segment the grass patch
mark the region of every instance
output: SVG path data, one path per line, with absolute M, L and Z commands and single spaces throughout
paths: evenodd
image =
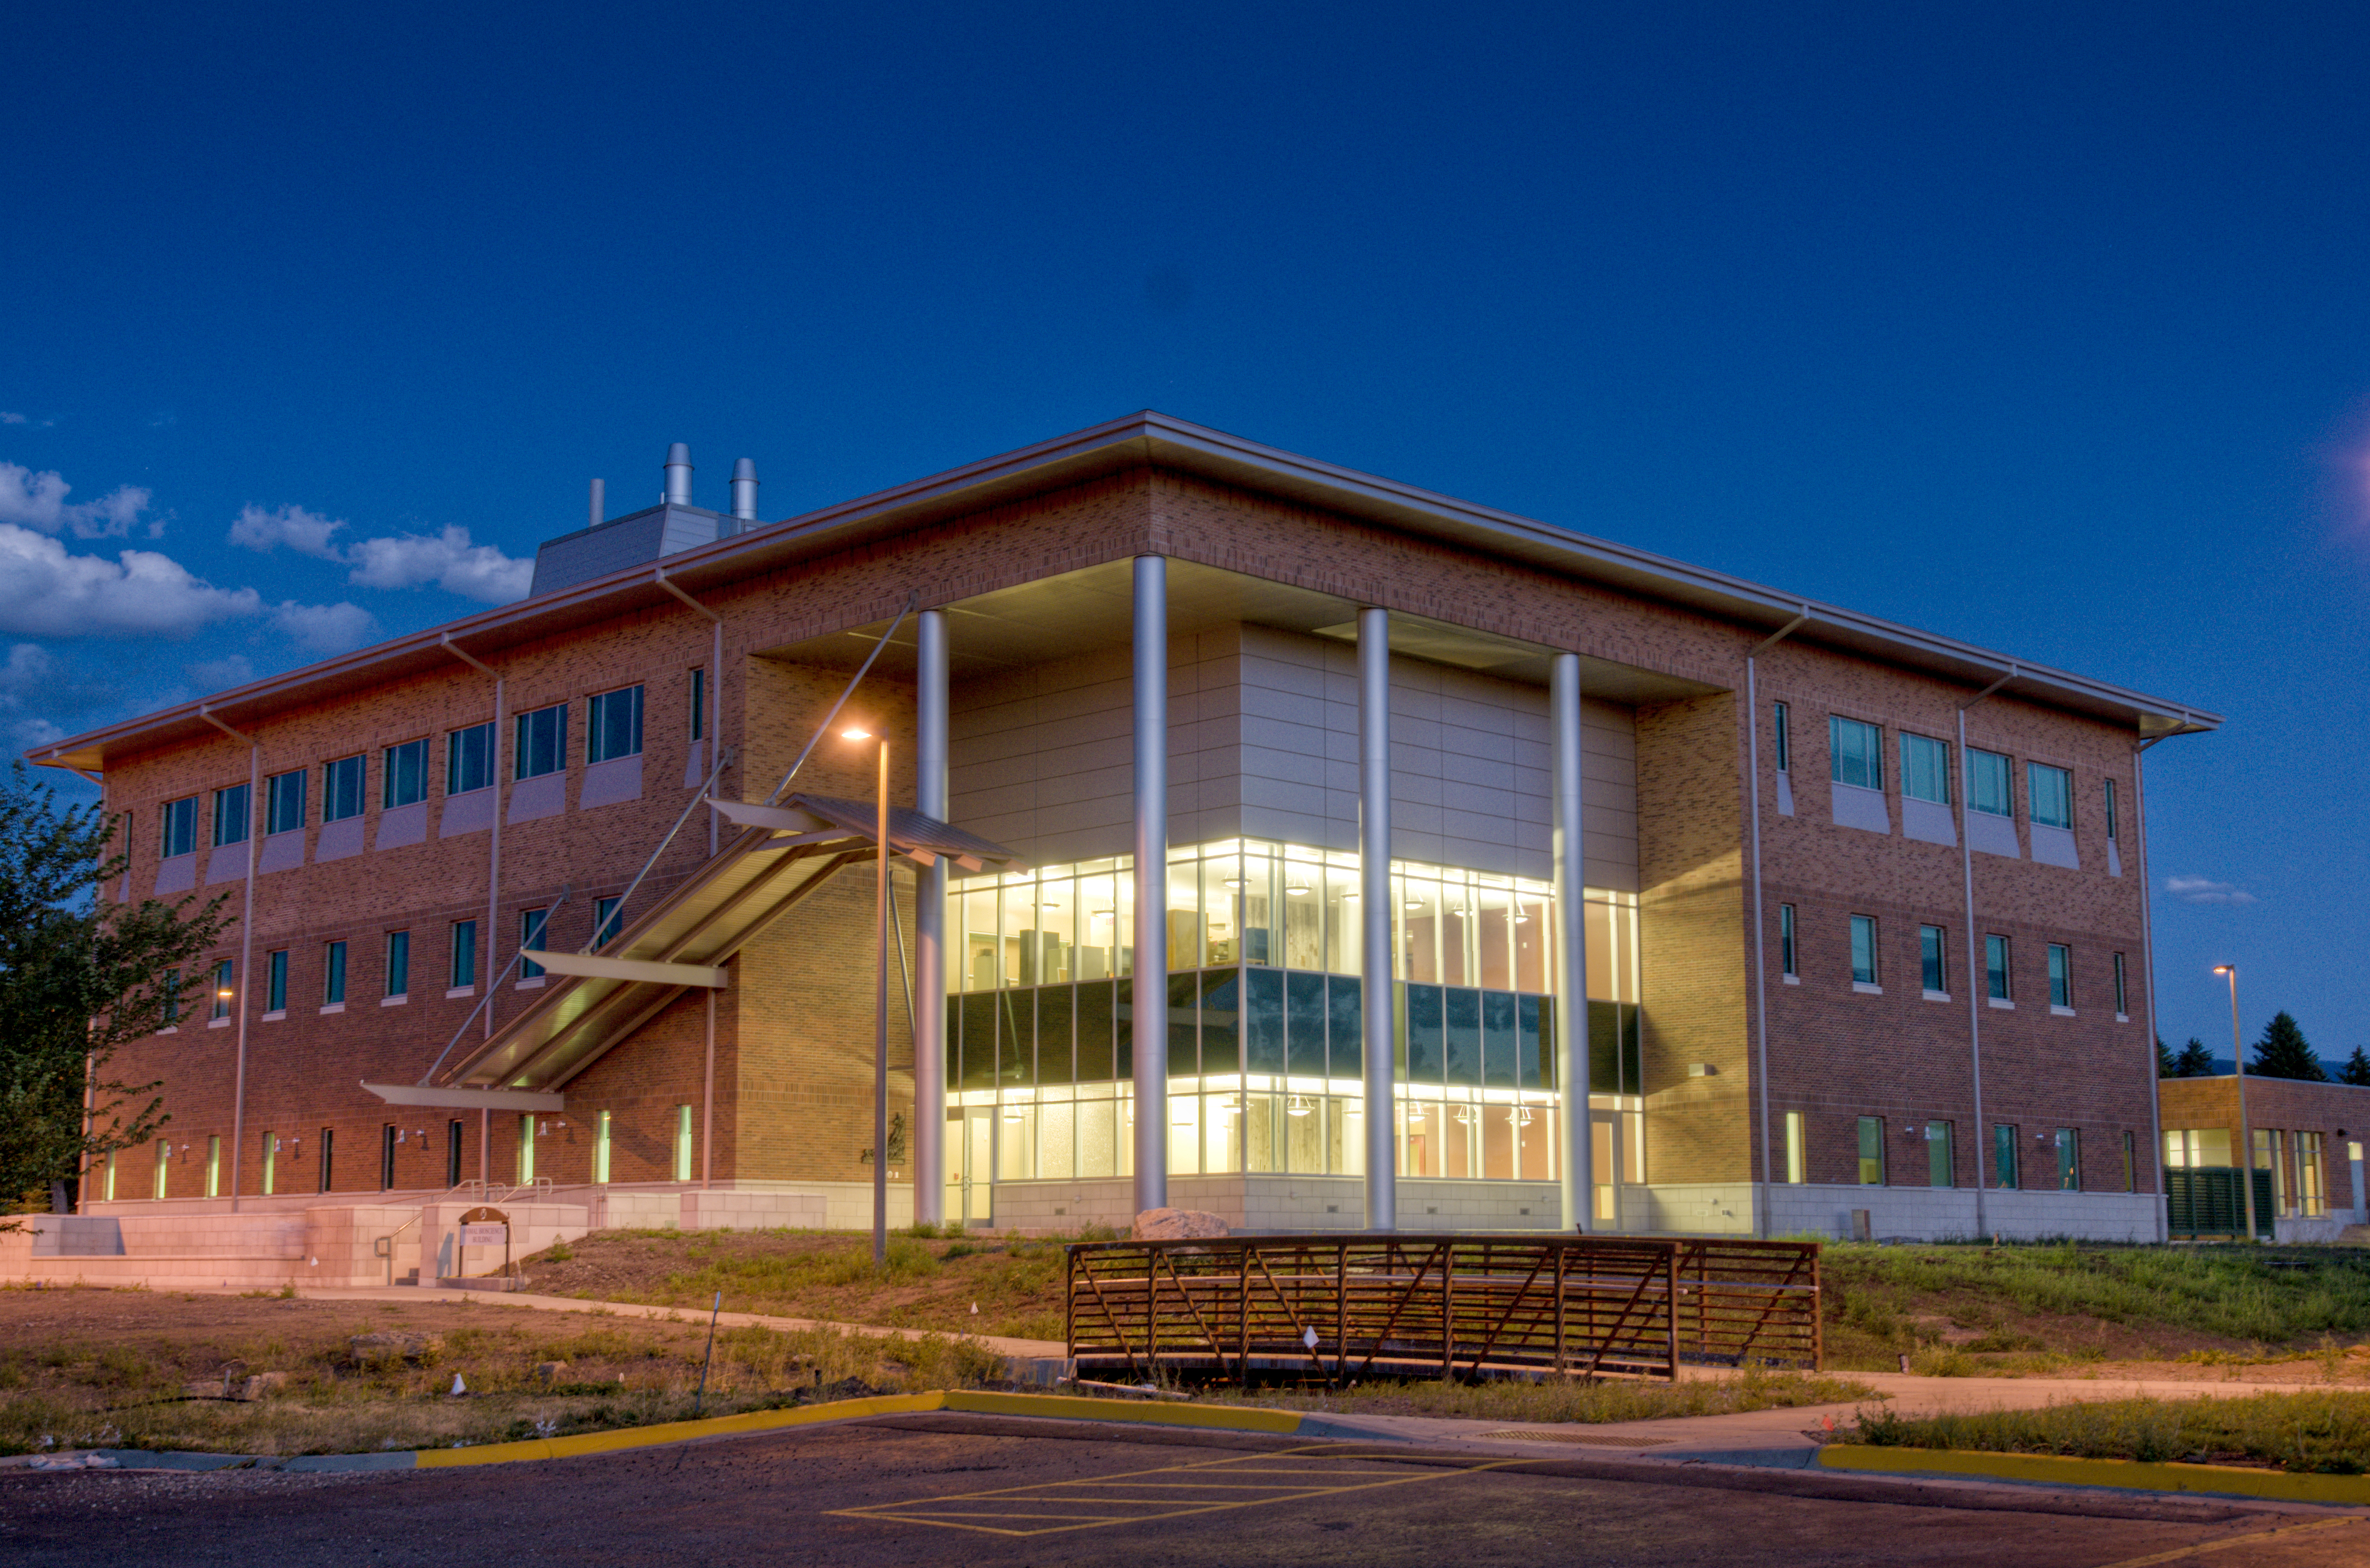
M 1850 1437 L 1854 1442 L 1879 1447 L 1971 1450 L 2076 1457 L 2266 1466 L 2298 1472 L 2360 1474 L 2370 1469 L 2370 1394 L 2316 1389 L 2249 1396 L 2168 1401 L 2143 1399 L 1907 1419 L 1881 1411 L 1862 1413 Z
M 1524 1423 L 1612 1423 L 1876 1401 L 1884 1397 L 1868 1384 L 1835 1376 L 1768 1371 L 1754 1367 L 1731 1378 L 1676 1383 L 1495 1380 L 1473 1384 L 1422 1380 L 1363 1382 L 1336 1392 L 1309 1388 L 1213 1391 L 1198 1401 L 1317 1412 L 1415 1415 Z

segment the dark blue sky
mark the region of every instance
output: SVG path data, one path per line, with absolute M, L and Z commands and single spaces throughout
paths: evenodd
M 1547 6 L 1473 16 L 1443 6 L 123 7 L 91 3 L 11 15 L 8 238 L 0 255 L 0 700 L 19 744 L 144 709 L 506 595 L 537 538 L 581 525 L 585 479 L 607 477 L 615 512 L 656 493 L 665 442 L 693 444 L 703 503 L 720 506 L 731 457 L 759 460 L 770 519 L 1146 407 L 2226 712 L 2229 727 L 2149 754 L 2162 1032 L 2228 1047 L 2214 961 L 2241 963 L 2248 1034 L 2285 1006 L 2328 1059 L 2370 1041 L 2360 780 L 2370 638 L 2370 14 L 2350 6 Z

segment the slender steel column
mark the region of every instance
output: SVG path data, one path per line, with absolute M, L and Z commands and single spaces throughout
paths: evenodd
M 1552 836 L 1555 913 L 1556 1063 L 1563 1106 L 1561 1216 L 1564 1228 L 1585 1233 L 1595 1228 L 1593 1200 L 1593 1128 L 1589 1104 L 1590 1066 L 1584 883 L 1580 664 L 1577 654 L 1559 653 L 1552 661 L 1549 696 L 1552 758 Z
M 1166 561 L 1159 556 L 1139 556 L 1133 562 L 1134 920 L 1133 969 L 1133 1188 L 1136 1212 L 1167 1206 L 1168 979 L 1166 893 L 1168 835 L 1168 651 Z
M 1391 821 L 1389 617 L 1383 607 L 1364 607 L 1358 617 L 1361 928 L 1365 1159 L 1365 1223 L 1370 1230 L 1396 1230 L 1395 1001 L 1390 887 Z
M 913 1182 L 915 1222 L 938 1225 L 944 1220 L 945 1152 L 946 958 L 944 942 L 948 877 L 943 856 L 919 871 L 915 903 Z M 949 812 L 949 666 L 944 611 L 928 608 L 917 617 L 916 735 L 916 809 L 924 815 L 944 821 Z

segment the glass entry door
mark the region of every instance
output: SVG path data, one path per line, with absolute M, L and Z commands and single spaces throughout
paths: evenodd
M 992 1226 L 995 1113 L 992 1107 L 969 1107 L 948 1111 L 947 1143 L 948 1173 L 944 1213 L 948 1219 L 970 1227 Z

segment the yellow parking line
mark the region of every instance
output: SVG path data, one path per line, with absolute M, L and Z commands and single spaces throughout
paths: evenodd
M 2257 1545 L 2274 1537 L 2362 1523 L 2360 1515 L 2318 1520 L 2304 1524 L 2282 1527 L 2270 1530 L 2224 1538 L 2192 1546 L 2103 1565 L 2103 1568 L 2146 1568 L 2149 1565 L 2177 1562 L 2232 1548 Z
M 1316 1449 L 1285 1450 L 1320 1462 L 1272 1470 L 1255 1462 L 1282 1456 L 1263 1455 L 1162 1467 L 1119 1474 L 863 1505 L 829 1512 L 835 1516 L 903 1522 L 1008 1536 L 1030 1536 L 1120 1525 L 1149 1523 L 1204 1514 L 1318 1498 L 1452 1477 L 1526 1462 L 1519 1459 L 1484 1460 L 1409 1471 L 1361 1468 L 1348 1471 L 1321 1463 L 1328 1456 Z M 1179 1497 L 1116 1497 L 1101 1494 L 1097 1489 L 1114 1486 L 1180 1492 L 1254 1491 L 1266 1495 L 1195 1501 Z M 1201 1479 L 1211 1472 L 1287 1474 L 1336 1481 L 1334 1484 L 1243 1482 Z M 1029 1511 L 1025 1505 L 1057 1506 L 1073 1498 L 1079 1508 L 1140 1507 L 1150 1511 L 1133 1515 L 1088 1516 Z M 1023 1520 L 1058 1520 L 1034 1528 L 1011 1528 Z M 1353 1464 L 1375 1457 L 1354 1452 L 1340 1458 Z M 1175 1481 L 1154 1481 L 1158 1476 L 1192 1477 Z

